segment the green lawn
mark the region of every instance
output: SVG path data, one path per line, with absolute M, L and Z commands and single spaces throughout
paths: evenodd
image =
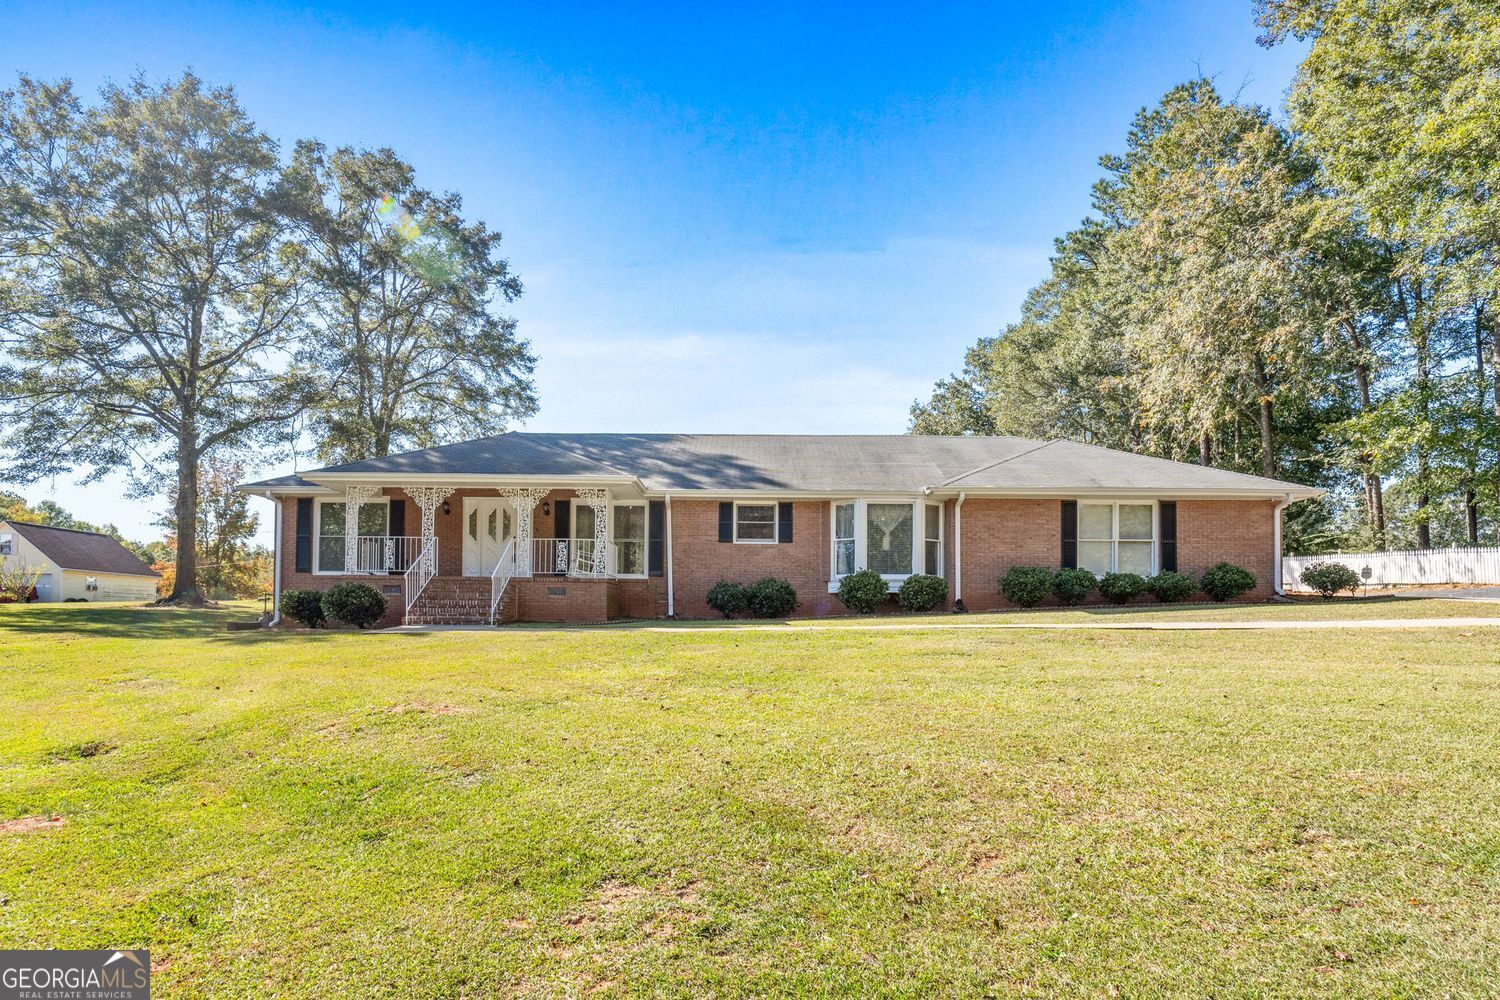
M 0 819 L 62 817 L 0 828 L 0 945 L 16 947 L 150 946 L 157 995 L 806 995 L 1383 996 L 1494 995 L 1500 937 L 1500 628 L 1305 632 L 760 631 L 652 632 L 617 630 L 425 634 L 223 634 L 219 623 L 240 612 L 156 612 L 92 606 L 0 607 Z

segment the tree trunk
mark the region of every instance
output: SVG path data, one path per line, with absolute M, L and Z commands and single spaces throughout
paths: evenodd
M 1383 485 L 1380 475 L 1367 471 L 1364 475 L 1367 499 L 1367 506 L 1374 545 L 1377 550 L 1383 550 L 1386 546 L 1386 535 L 1385 516 L 1383 504 Z
M 1371 529 L 1374 545 L 1377 550 L 1384 550 L 1386 543 L 1386 530 L 1383 500 L 1383 485 L 1380 475 L 1374 471 L 1374 460 L 1372 455 L 1360 455 L 1367 502 L 1367 514 Z M 1362 360 L 1355 360 L 1353 367 L 1362 411 L 1368 411 L 1372 405 L 1369 364 Z M 1342 325 L 1358 358 L 1364 358 L 1365 345 L 1357 325 L 1346 319 Z
M 1200 465 L 1209 467 L 1212 463 L 1212 440 L 1211 435 L 1208 431 L 1204 431 L 1200 436 L 1199 443 L 1199 453 Z
M 1476 491 L 1471 485 L 1465 489 L 1464 500 L 1466 515 L 1468 543 L 1472 546 L 1479 546 L 1479 517 Z
M 176 527 L 176 543 L 175 576 L 173 590 L 161 603 L 179 605 L 202 606 L 206 603 L 198 585 L 197 573 L 198 523 L 198 460 L 193 423 L 187 420 L 179 437 L 177 453 L 177 485 L 175 511 Z
M 1264 360 L 1258 353 L 1255 359 L 1255 370 L 1256 386 L 1259 397 L 1259 427 L 1262 455 L 1262 474 L 1268 478 L 1274 478 L 1276 474 L 1276 466 L 1273 436 L 1273 418 L 1271 385 Z

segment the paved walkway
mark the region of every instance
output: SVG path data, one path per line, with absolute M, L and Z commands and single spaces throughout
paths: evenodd
M 549 626 L 541 625 L 502 629 L 508 632 L 549 632 L 556 631 L 690 633 L 737 631 L 808 632 L 945 630 L 1127 630 L 1154 631 L 1285 630 L 1382 629 L 1500 628 L 1500 617 L 1455 617 L 1451 618 L 1412 618 L 1348 620 L 1212 621 L 1157 621 L 1048 623 L 927 621 L 898 623 L 866 622 L 833 625 L 806 623 L 782 623 L 715 625 L 635 625 Z M 501 630 L 485 626 L 466 625 L 452 626 L 400 626 L 384 630 L 391 633 L 444 632 L 466 631 L 495 632 Z

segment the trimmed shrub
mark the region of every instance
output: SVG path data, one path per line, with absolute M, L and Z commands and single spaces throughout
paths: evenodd
M 284 590 L 281 596 L 281 608 L 284 615 L 309 628 L 319 628 L 326 622 L 326 616 L 322 602 L 322 593 L 314 590 Z
M 1146 580 L 1138 574 L 1113 572 L 1105 574 L 1099 581 L 1098 588 L 1102 596 L 1111 603 L 1123 605 L 1146 589 Z
M 1184 601 L 1197 590 L 1197 582 L 1185 574 L 1173 571 L 1165 571 L 1146 580 L 1146 589 L 1161 603 L 1174 603 Z
M 333 586 L 322 595 L 321 605 L 324 613 L 328 618 L 364 629 L 380 621 L 386 612 L 387 601 L 384 595 L 369 585 L 355 582 L 341 582 Z
M 715 610 L 723 614 L 726 619 L 749 609 L 749 596 L 745 587 L 739 584 L 720 580 L 710 587 L 706 596 L 706 603 Z
M 1361 583 L 1361 577 L 1352 569 L 1340 563 L 1328 562 L 1319 562 L 1309 565 L 1300 575 L 1300 581 L 1306 586 L 1320 594 L 1325 599 L 1329 599 L 1341 591 L 1347 591 L 1353 596 Z
M 838 598 L 849 610 L 864 614 L 872 612 L 889 598 L 889 588 L 886 581 L 878 573 L 867 569 L 848 574 L 842 578 L 837 593 Z
M 1256 585 L 1256 577 L 1246 569 L 1230 563 L 1220 562 L 1206 571 L 1200 581 L 1200 587 L 1214 602 L 1225 602 L 1252 590 Z
M 909 577 L 903 582 L 897 592 L 897 600 L 901 607 L 908 611 L 917 612 L 931 611 L 946 600 L 949 586 L 944 578 L 935 575 L 917 574 Z
M 797 595 L 794 587 L 787 580 L 771 577 L 766 577 L 743 588 L 749 612 L 756 618 L 783 618 L 789 616 L 798 605 Z
M 1079 568 L 1058 570 L 1053 576 L 1051 582 L 1051 591 L 1063 604 L 1071 606 L 1080 604 L 1096 586 L 1098 580 L 1090 570 Z
M 1054 572 L 1047 568 L 1018 566 L 1010 569 L 1000 581 L 1000 592 L 1010 602 L 1025 608 L 1034 607 L 1045 599 L 1051 590 Z

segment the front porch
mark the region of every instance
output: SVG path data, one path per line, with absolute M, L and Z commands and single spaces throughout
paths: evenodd
M 482 488 L 359 484 L 316 498 L 298 517 L 297 560 L 314 576 L 367 581 L 388 595 L 393 623 L 491 624 L 506 621 L 601 621 L 618 616 L 659 616 L 663 606 L 650 583 L 648 532 L 652 504 L 622 489 L 541 486 Z

